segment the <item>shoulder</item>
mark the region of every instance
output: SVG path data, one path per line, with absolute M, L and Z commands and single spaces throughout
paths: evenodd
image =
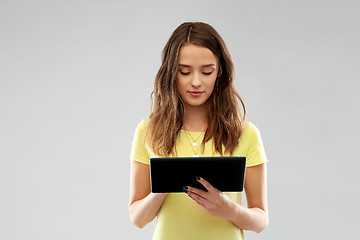
M 141 138 L 143 139 L 146 134 L 147 130 L 147 127 L 149 123 L 149 119 L 142 119 L 137 125 L 135 131 L 135 137 L 137 138 Z
M 248 145 L 250 146 L 255 144 L 256 145 L 260 143 L 262 141 L 260 132 L 257 126 L 251 122 L 245 122 L 242 134 L 241 135 L 239 141 L 240 142 L 243 144 Z
M 258 128 L 251 122 L 244 122 L 244 126 L 242 136 L 250 137 L 254 135 L 259 135 L 259 133 L 260 133 Z
M 147 119 L 142 119 L 138 124 L 136 128 L 137 128 L 138 132 L 140 130 L 144 131 L 147 127 L 149 123 L 149 118 L 145 118 Z

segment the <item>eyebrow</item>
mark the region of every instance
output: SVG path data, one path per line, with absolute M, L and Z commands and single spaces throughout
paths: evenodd
M 217 65 L 213 64 L 206 64 L 208 65 L 204 65 L 200 67 L 210 67 L 214 66 L 214 67 Z M 180 67 L 192 67 L 189 65 L 183 64 L 179 64 Z

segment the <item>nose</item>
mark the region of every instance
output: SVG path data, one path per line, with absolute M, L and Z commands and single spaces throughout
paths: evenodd
M 192 87 L 197 88 L 199 88 L 201 85 L 201 81 L 200 77 L 201 77 L 199 73 L 195 72 L 193 75 L 192 80 L 191 78 L 191 83 Z

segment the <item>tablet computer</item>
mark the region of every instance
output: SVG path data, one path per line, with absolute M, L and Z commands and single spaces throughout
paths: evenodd
M 219 190 L 223 192 L 239 192 L 243 191 L 244 180 L 246 164 L 246 157 L 177 157 L 173 158 L 150 158 L 151 191 L 154 193 L 166 193 L 183 192 L 183 186 L 190 186 L 205 190 L 207 190 L 196 180 L 196 176 L 202 177 Z

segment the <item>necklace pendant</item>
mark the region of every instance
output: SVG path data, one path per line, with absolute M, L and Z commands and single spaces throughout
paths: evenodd
M 193 142 L 192 145 L 194 147 L 198 146 L 197 145 L 197 142 Z
M 192 156 L 194 157 L 199 157 L 199 156 L 195 154 L 195 155 Z

